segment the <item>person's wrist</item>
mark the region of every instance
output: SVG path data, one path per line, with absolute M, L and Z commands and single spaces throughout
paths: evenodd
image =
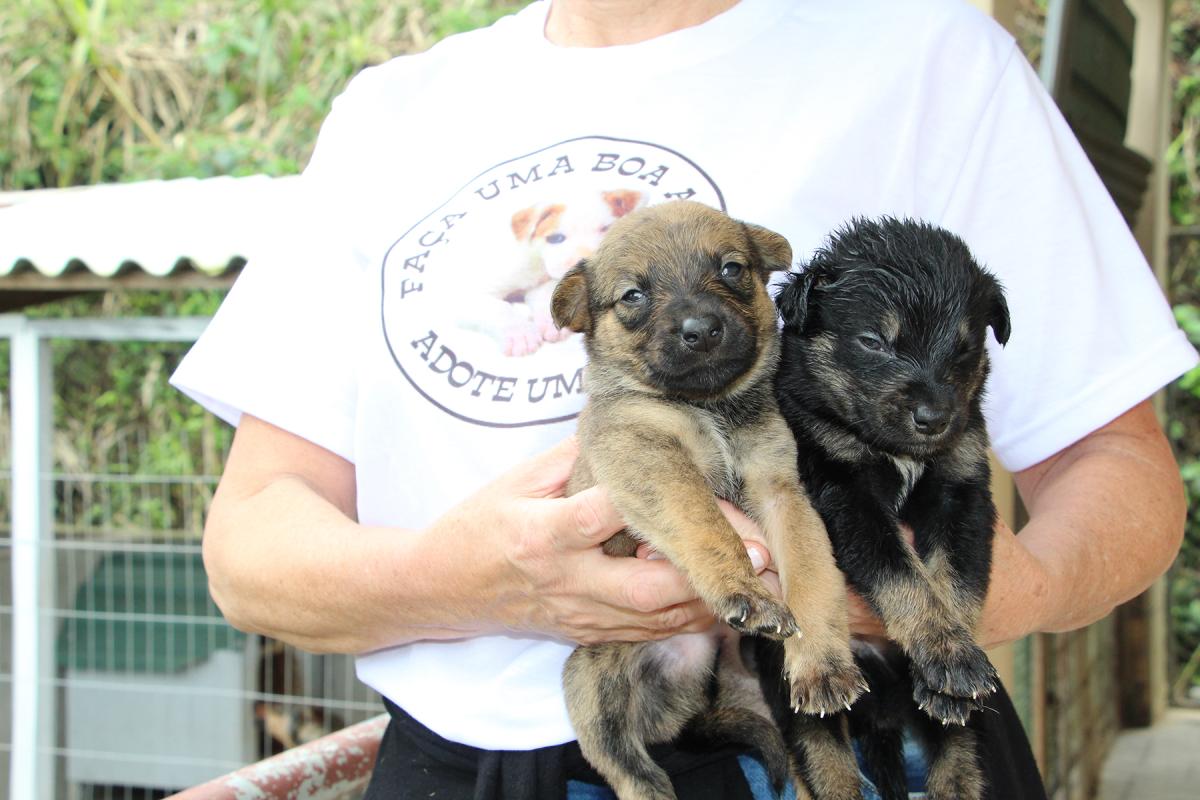
M 978 635 L 983 646 L 991 648 L 1018 640 L 1032 634 L 1052 629 L 1058 616 L 1064 587 L 1070 585 L 1065 576 L 1055 574 L 1052 567 L 1004 524 L 999 523 L 994 541 L 992 576 L 979 627 Z
M 509 627 L 503 616 L 502 594 L 509 582 L 501 578 L 501 571 L 491 548 L 474 546 L 469 540 L 469 522 L 452 511 L 426 527 L 415 531 L 395 531 L 397 542 L 388 552 L 389 564 L 387 570 L 396 580 L 389 590 L 393 608 L 405 608 L 417 628 L 426 632 L 419 638 L 442 639 L 492 633 Z

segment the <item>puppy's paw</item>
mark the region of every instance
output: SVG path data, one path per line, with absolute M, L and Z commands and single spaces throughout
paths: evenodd
M 522 356 L 531 354 L 537 351 L 542 343 L 542 337 L 537 327 L 531 322 L 520 322 L 509 326 L 504 332 L 502 348 L 506 356 Z
M 572 330 L 564 328 L 559 328 L 553 321 L 549 315 L 535 315 L 534 323 L 542 340 L 548 343 L 563 341 L 573 334 Z
M 998 675 L 984 652 L 964 632 L 958 635 L 947 636 L 936 642 L 932 642 L 926 647 L 919 647 L 909 654 L 913 667 L 913 679 L 918 679 L 933 692 L 958 698 L 976 701 L 993 693 L 998 685 Z
M 715 614 L 738 632 L 783 640 L 797 633 L 799 629 L 793 615 L 785 604 L 765 592 L 761 594 L 736 593 L 727 596 L 714 607 Z
M 982 710 L 982 702 L 974 699 L 957 697 L 933 691 L 915 672 L 913 678 L 913 698 L 919 709 L 933 719 L 944 724 L 966 725 L 972 711 Z
M 785 645 L 785 669 L 790 687 L 790 702 L 793 710 L 801 713 L 823 717 L 830 714 L 848 710 L 867 688 L 866 680 L 848 652 L 839 652 L 818 654 L 814 657 L 803 653 L 803 643 L 797 640 L 789 640 Z

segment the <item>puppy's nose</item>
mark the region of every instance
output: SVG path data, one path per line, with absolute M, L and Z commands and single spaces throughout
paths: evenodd
M 912 416 L 916 430 L 925 435 L 935 435 L 942 432 L 947 426 L 950 416 L 947 410 L 920 403 L 912 412 Z
M 719 345 L 723 337 L 723 327 L 720 321 L 716 316 L 709 314 L 705 314 L 687 318 L 681 323 L 681 337 L 685 345 L 690 349 L 702 352 L 707 352 Z

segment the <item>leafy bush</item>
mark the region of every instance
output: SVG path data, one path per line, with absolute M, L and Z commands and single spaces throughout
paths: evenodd
M 1198 145 L 1200 141 L 1200 2 L 1177 0 L 1171 4 L 1170 41 L 1174 98 L 1173 137 L 1166 160 L 1170 178 L 1170 212 L 1176 226 L 1171 237 L 1169 287 L 1176 318 L 1194 345 L 1200 346 L 1200 234 L 1194 227 L 1200 222 L 1200 169 L 1198 165 Z M 1189 500 L 1184 543 L 1170 577 L 1171 627 L 1176 668 L 1183 666 L 1200 648 L 1200 424 L 1200 367 L 1183 376 L 1168 392 L 1168 431 L 1179 461 Z M 1191 686 L 1200 688 L 1200 673 L 1192 673 Z

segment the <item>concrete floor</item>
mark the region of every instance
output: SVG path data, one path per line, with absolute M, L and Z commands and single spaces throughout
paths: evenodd
M 1200 796 L 1200 709 L 1170 709 L 1161 723 L 1151 728 L 1127 731 L 1120 734 L 1104 767 L 1098 800 L 1197 800 Z

